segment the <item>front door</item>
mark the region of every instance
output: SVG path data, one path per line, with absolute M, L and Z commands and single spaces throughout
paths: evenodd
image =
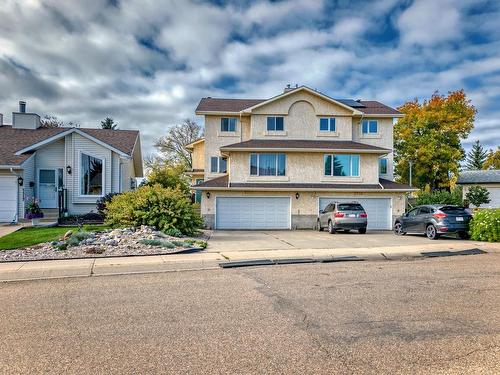
M 40 208 L 57 208 L 58 204 L 58 193 L 57 184 L 58 182 L 55 169 L 40 169 L 39 172 L 38 196 L 40 203 Z
M 201 201 L 202 191 L 198 190 L 195 193 L 195 202 L 197 203 L 201 203 Z M 205 179 L 196 179 L 196 185 L 198 185 L 205 181 L 203 180 Z

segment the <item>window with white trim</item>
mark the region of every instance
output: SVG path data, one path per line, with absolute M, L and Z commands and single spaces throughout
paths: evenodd
M 336 130 L 336 119 L 334 118 L 320 118 L 319 121 L 319 130 L 322 132 L 335 132 Z
M 235 132 L 236 130 L 237 118 L 221 118 L 221 129 L 220 127 L 221 132 Z
M 357 177 L 359 176 L 360 162 L 360 156 L 358 155 L 340 154 L 336 155 L 332 154 L 325 154 L 324 157 L 324 176 L 342 176 Z
M 376 120 L 363 120 L 362 123 L 362 133 L 365 134 L 378 134 L 378 121 Z
M 286 154 L 262 153 L 250 154 L 250 176 L 286 176 Z
M 223 157 L 211 157 L 211 173 L 226 173 L 227 171 L 227 158 Z
M 386 158 L 380 158 L 379 161 L 379 174 L 383 175 L 388 173 L 388 159 Z
M 267 117 L 267 131 L 283 131 L 284 129 L 284 117 Z
M 104 187 L 104 178 L 103 169 L 104 159 L 102 159 L 82 153 L 81 152 L 80 163 L 80 194 L 83 195 L 99 196 L 103 195 Z

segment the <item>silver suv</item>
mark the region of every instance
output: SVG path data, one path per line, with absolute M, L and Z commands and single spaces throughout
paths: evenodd
M 327 205 L 324 210 L 320 210 L 317 222 L 317 227 L 320 232 L 327 226 L 329 233 L 333 234 L 340 229 L 348 232 L 351 230 L 356 230 L 361 234 L 366 233 L 367 223 L 367 214 L 363 207 L 359 203 L 354 201 L 355 202 L 333 202 Z

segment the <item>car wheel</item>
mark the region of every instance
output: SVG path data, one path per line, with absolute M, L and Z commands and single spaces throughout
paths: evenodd
M 461 239 L 465 240 L 470 238 L 469 234 L 467 232 L 463 231 L 462 231 L 458 233 L 460 239 Z
M 434 240 L 438 238 L 439 236 L 436 229 L 434 225 L 431 224 L 427 226 L 426 231 L 426 235 L 428 239 Z
M 317 227 L 318 231 L 323 231 L 323 226 L 322 228 L 321 223 L 319 219 L 317 221 Z
M 397 235 L 404 235 L 407 233 L 403 231 L 403 227 L 401 223 L 397 222 L 394 226 L 394 233 Z
M 328 224 L 328 230 L 330 234 L 334 234 L 335 233 L 335 229 L 332 221 L 329 221 Z
M 358 233 L 361 234 L 365 234 L 366 232 L 366 228 L 360 228 L 359 230 L 358 228 Z

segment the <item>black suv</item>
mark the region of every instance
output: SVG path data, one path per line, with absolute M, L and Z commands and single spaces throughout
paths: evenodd
M 404 235 L 407 233 L 423 233 L 430 239 L 437 239 L 441 234 L 456 233 L 463 239 L 468 239 L 469 222 L 472 217 L 468 209 L 462 207 L 450 205 L 422 205 L 414 208 L 395 220 L 394 231 L 395 235 Z

